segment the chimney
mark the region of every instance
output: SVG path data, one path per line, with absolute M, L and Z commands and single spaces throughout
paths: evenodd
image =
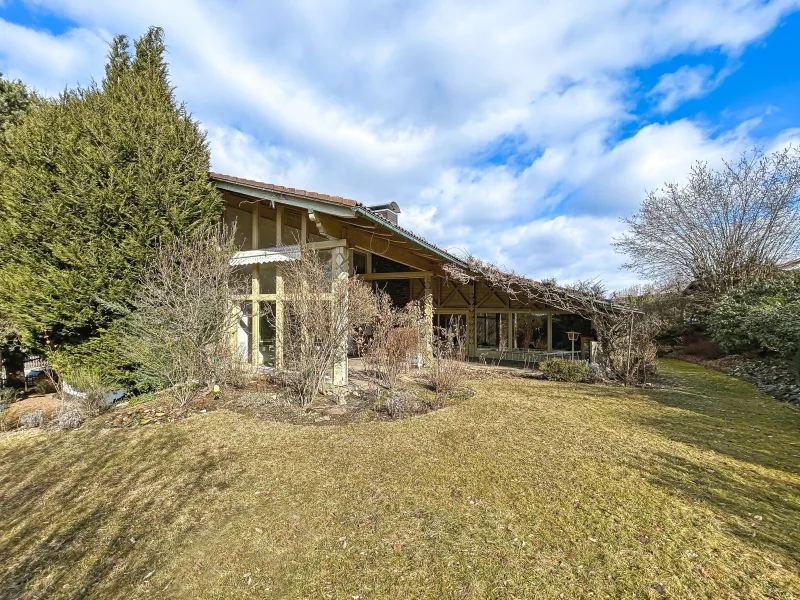
M 367 207 L 372 211 L 379 215 L 385 219 L 396 225 L 398 224 L 398 214 L 401 212 L 399 206 L 396 202 L 395 202 Z

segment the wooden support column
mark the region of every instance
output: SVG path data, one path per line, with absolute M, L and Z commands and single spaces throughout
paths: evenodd
M 257 299 L 260 292 L 259 265 L 253 264 L 251 270 L 251 292 L 252 296 L 251 305 L 250 330 L 251 328 L 251 364 L 257 366 L 262 362 L 260 358 L 260 317 L 259 303 Z M 260 210 L 260 202 L 254 202 L 252 209 L 251 248 L 256 251 L 259 247 L 259 232 Z
M 308 235 L 309 215 L 307 210 L 303 210 L 301 213 L 300 232 L 300 241 L 299 239 L 300 246 L 306 244 L 308 240 Z
M 425 360 L 428 366 L 433 366 L 433 338 L 434 334 L 433 325 L 433 304 L 432 281 L 432 274 L 428 273 L 423 280 L 424 284 L 423 309 L 423 313 L 425 321 L 425 333 L 426 339 Z
M 275 370 L 283 369 L 284 365 L 284 347 L 283 343 L 284 331 L 284 286 L 283 277 L 280 264 L 278 264 L 276 270 L 275 299 Z M 284 206 L 279 203 L 276 207 L 276 246 L 279 247 L 283 245 L 282 235 Z
M 476 339 L 476 311 L 475 307 L 476 289 L 476 284 L 473 282 L 468 289 L 468 298 L 467 331 L 468 341 L 467 346 L 468 352 L 468 356 L 473 357 L 477 356 Z
M 548 352 L 551 352 L 553 348 L 552 343 L 552 312 L 548 310 L 547 317 L 547 348 Z
M 333 375 L 333 386 L 347 386 L 349 381 L 348 372 L 348 333 L 345 331 L 338 343 L 334 356 Z M 332 249 L 332 272 L 334 277 L 338 279 L 347 279 L 349 276 L 350 266 L 348 248 L 340 246 Z M 347 312 L 347 298 L 345 301 L 343 309 Z M 345 314 L 342 318 L 346 318 Z
M 507 348 L 509 352 L 514 351 L 514 323 L 515 313 L 509 312 L 507 315 Z

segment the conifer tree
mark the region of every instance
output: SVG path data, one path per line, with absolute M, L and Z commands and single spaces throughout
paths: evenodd
M 20 80 L 6 80 L 0 72 L 0 176 L 1 178 L 4 164 L 3 156 L 6 135 L 12 128 L 19 125 L 25 117 L 41 101 L 36 93 L 32 91 Z M 21 344 L 20 338 L 13 324 L 0 311 L 0 365 L 5 371 L 6 378 L 5 385 L 15 387 L 23 387 L 25 383 L 24 365 L 25 351 Z
M 183 104 L 177 103 L 168 77 L 162 29 L 152 28 L 134 43 L 133 55 L 125 36 L 118 36 L 112 42 L 102 83 L 65 91 L 59 98 L 45 102 L 8 134 L 0 168 L 0 212 L 6 217 L 0 224 L 0 312 L 18 326 L 26 344 L 41 351 L 56 352 L 63 366 L 96 365 L 117 378 L 127 370 L 118 348 L 120 320 L 141 273 L 159 243 L 179 235 L 209 228 L 221 217 L 222 201 L 208 179 L 209 153 L 204 133 Z

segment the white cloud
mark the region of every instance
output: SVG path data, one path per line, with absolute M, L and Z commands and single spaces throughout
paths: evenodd
M 0 19 L 0 70 L 8 79 L 23 78 L 27 81 L 33 83 L 40 92 L 47 95 L 55 95 L 81 80 L 85 85 L 89 83 L 92 77 L 101 74 L 108 48 L 107 41 L 111 38 L 102 30 L 91 31 L 84 29 L 75 29 L 62 36 L 55 36 L 49 33 L 32 30 Z
M 734 56 L 769 33 L 799 0 L 670 0 L 653 4 L 624 0 L 590 3 L 581 0 L 462 2 L 354 3 L 313 0 L 263 3 L 256 0 L 196 2 L 189 0 L 108 3 L 97 0 L 39 0 L 37 9 L 65 16 L 79 27 L 58 37 L 0 22 L 0 65 L 49 92 L 76 80 L 102 76 L 103 43 L 112 31 L 137 36 L 151 23 L 165 27 L 172 76 L 179 95 L 208 129 L 214 169 L 371 202 L 398 200 L 404 222 L 441 245 L 464 247 L 504 261 L 537 277 L 547 268 L 571 278 L 594 274 L 620 279 L 615 270 L 620 261 L 608 247 L 605 233 L 590 235 L 590 241 L 555 242 L 577 238 L 576 228 L 609 227 L 634 208 L 647 188 L 684 176 L 694 158 L 716 159 L 752 142 L 744 129 L 724 136 L 692 121 L 636 126 L 633 71 L 682 54 L 716 50 Z M 708 91 L 716 76 L 699 68 L 681 69 L 661 79 L 652 93 L 663 109 Z M 524 238 L 548 239 L 559 267 L 546 267 L 546 256 L 518 250 L 535 245 Z M 623 125 L 634 134 L 617 142 Z M 7 41 L 4 31 L 12 31 L 16 42 Z
M 719 86 L 723 79 L 729 74 L 729 70 L 722 70 L 715 76 L 713 67 L 709 65 L 700 65 L 695 67 L 684 66 L 674 72 L 663 75 L 651 91 L 650 95 L 658 99 L 658 110 L 663 113 L 669 113 L 681 103 L 687 100 L 700 98 Z

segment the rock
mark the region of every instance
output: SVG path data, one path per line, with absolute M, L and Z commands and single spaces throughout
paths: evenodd
M 347 409 L 341 406 L 336 406 L 338 407 L 333 407 L 326 410 L 328 411 L 326 411 L 328 415 L 342 415 L 346 413 Z

